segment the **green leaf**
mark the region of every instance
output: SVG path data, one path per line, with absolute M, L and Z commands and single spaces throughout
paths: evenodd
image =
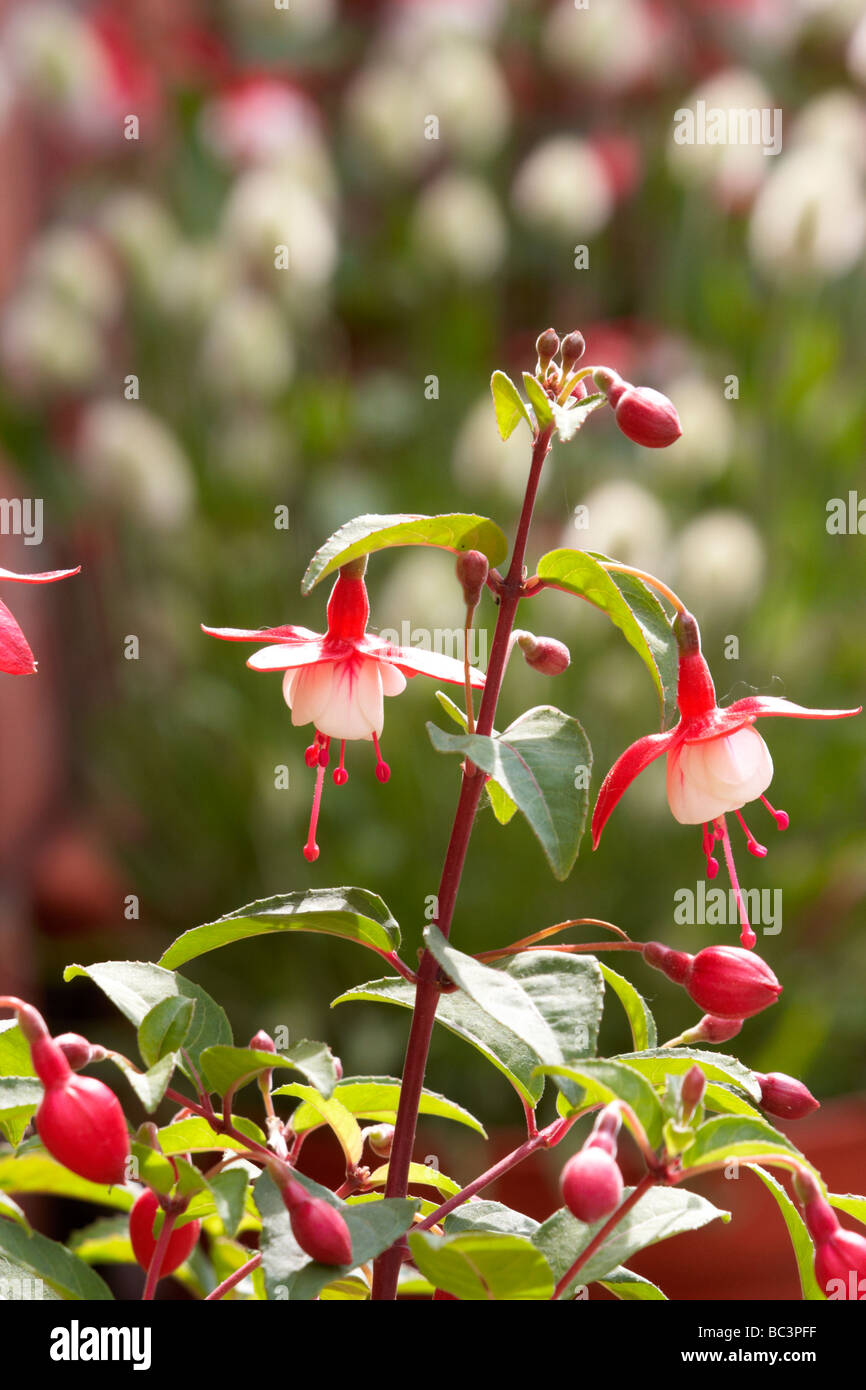
M 325 1287 L 319 1295 L 320 1301 L 366 1301 L 370 1296 L 370 1290 L 365 1280 L 357 1276 L 347 1276 Z
M 43 1097 L 43 1087 L 39 1081 L 28 1077 L 10 1076 L 12 1077 L 0 1077 L 0 1131 L 13 1146 L 17 1147 Z
M 164 999 L 177 996 L 192 999 L 195 1005 L 193 1021 L 184 1047 L 196 1069 L 201 1052 L 208 1046 L 219 1043 L 230 1044 L 232 1040 L 231 1028 L 223 1009 L 199 986 L 172 971 L 147 962 L 111 961 L 83 967 L 74 963 L 64 970 L 64 981 L 83 975 L 94 982 L 137 1029 L 153 1007 Z M 183 1059 L 179 1065 L 190 1076 L 189 1064 Z
M 553 1279 L 547 1262 L 529 1240 L 517 1236 L 485 1232 L 472 1232 L 440 1237 L 429 1232 L 413 1232 L 408 1236 L 413 1261 L 430 1283 L 464 1301 L 534 1301 L 549 1300 L 553 1292 Z
M 298 1071 L 308 1079 L 313 1086 L 327 1098 L 332 1092 L 338 1078 L 336 1062 L 326 1044 L 304 1040 L 278 1053 L 248 1048 L 227 1047 L 219 1045 L 206 1049 L 201 1055 L 201 1063 L 207 1088 L 223 1096 L 234 1083 L 245 1082 L 270 1069 L 289 1068 Z
M 632 576 L 606 571 L 595 554 L 573 549 L 557 549 L 545 555 L 538 563 L 537 575 L 548 584 L 585 599 L 606 613 L 647 666 L 656 688 L 660 703 L 663 724 L 667 723 L 675 711 L 678 666 L 676 641 L 669 623 L 660 604 L 643 584 Z
M 603 1280 L 640 1250 L 677 1234 L 698 1229 L 716 1219 L 730 1220 L 730 1213 L 721 1210 L 693 1192 L 675 1188 L 651 1188 L 620 1221 L 603 1244 L 578 1272 L 561 1297 L 572 1297 L 579 1287 Z M 562 1208 L 544 1222 L 533 1238 L 533 1243 L 545 1256 L 558 1283 L 610 1217 L 606 1217 L 591 1225 L 577 1221 L 566 1208 Z M 633 1189 L 626 1188 L 623 1196 L 630 1196 Z
M 657 1034 L 655 1020 L 645 999 L 626 978 L 602 962 L 597 963 L 606 984 L 616 993 L 627 1015 L 635 1048 L 640 1050 L 656 1048 Z
M 212 1197 L 216 1211 L 222 1223 L 226 1236 L 232 1237 L 236 1234 L 243 1215 L 249 1180 L 247 1173 L 243 1168 L 231 1168 L 208 1180 L 204 1179 L 206 1186 Z
M 732 1115 L 748 1116 L 758 1120 L 763 1119 L 762 1113 L 736 1092 L 726 1086 L 708 1083 L 703 1096 L 703 1103 L 706 1109 Z
M 498 1024 L 507 1029 L 534 1051 L 540 1060 L 552 1064 L 563 1061 L 563 1055 L 556 1036 L 526 991 L 511 974 L 489 967 L 452 947 L 435 924 L 430 923 L 424 931 L 425 944 L 451 980 Z
M 623 1266 L 619 1266 L 604 1279 L 597 1281 L 622 1301 L 667 1301 L 666 1296 L 655 1284 Z
M 525 713 L 496 738 L 479 735 L 449 735 L 431 723 L 426 726 L 436 751 L 456 753 L 470 760 L 498 782 L 526 818 L 540 842 L 556 878 L 566 879 L 576 859 L 586 819 L 588 803 L 588 784 L 592 761 L 590 746 L 579 721 L 550 706 L 540 706 Z
M 459 992 L 441 995 L 437 1008 L 436 1021 L 469 1043 L 503 1073 L 527 1103 L 534 1107 L 543 1092 L 544 1078 L 534 1074 L 538 1060 L 536 1054 L 509 1029 L 502 1027 L 465 995 Z M 366 1000 L 393 1004 L 412 1010 L 415 1002 L 415 986 L 398 977 L 390 977 L 360 985 L 344 993 L 334 1000 L 332 1006 L 345 1002 Z
M 138 1042 L 140 1053 L 147 1069 L 151 1068 L 168 1054 L 176 1052 L 183 1044 L 191 1026 L 195 1005 L 193 999 L 175 995 L 161 1000 L 145 1016 L 138 1029 Z
M 487 518 L 474 514 L 453 513 L 433 516 L 410 514 L 376 515 L 362 515 L 344 524 L 314 554 L 301 583 L 301 594 L 308 594 L 319 581 L 350 561 L 367 554 L 398 546 L 419 545 L 446 549 L 456 554 L 468 550 L 478 550 L 486 556 L 491 566 L 498 566 L 508 554 L 508 543 L 499 526 Z
M 537 379 L 531 374 L 524 372 L 523 377 L 524 387 L 534 412 L 539 429 L 543 429 L 553 421 L 553 411 L 552 402 Z
M 783 1187 L 776 1178 L 757 1164 L 749 1164 L 750 1169 L 757 1174 L 776 1200 L 786 1225 L 791 1241 L 798 1270 L 803 1298 L 807 1301 L 826 1301 L 826 1296 L 820 1288 L 814 1273 L 814 1248 L 803 1219 Z
M 525 405 L 515 385 L 504 372 L 497 370 L 491 376 L 491 389 L 497 425 L 502 440 L 507 440 L 522 419 L 532 428 L 532 423 Z
M 99 1264 L 136 1264 L 129 1235 L 129 1224 L 127 1218 L 101 1218 L 85 1227 L 71 1234 L 68 1243 L 69 1247 L 78 1258 L 88 1265 Z
M 752 1072 L 734 1057 L 719 1053 L 683 1047 L 679 1048 L 658 1048 L 620 1055 L 618 1060 L 638 1071 L 656 1086 L 664 1086 L 668 1075 L 683 1076 L 696 1063 L 708 1081 L 731 1083 L 743 1090 L 757 1102 L 761 1099 L 760 1087 Z
M 552 410 L 559 438 L 563 442 L 569 442 L 583 425 L 590 415 L 600 406 L 606 403 L 606 397 L 600 393 L 593 393 L 576 401 L 572 400 L 570 404 L 564 405 L 552 404 Z
M 604 1001 L 604 982 L 596 960 L 589 956 L 570 955 L 555 951 L 533 950 L 519 953 L 508 960 L 502 972 L 518 982 L 537 1008 L 556 1039 L 563 1063 L 570 1064 L 595 1054 Z M 579 1090 L 563 1082 L 563 1090 L 570 1092 L 569 1099 L 576 1102 Z
M 698 1129 L 694 1143 L 682 1155 L 683 1168 L 714 1164 L 722 1166 L 730 1159 L 744 1159 L 772 1154 L 801 1157 L 795 1146 L 766 1121 L 736 1116 L 723 1116 L 707 1121 Z
M 348 1112 L 357 1118 L 380 1123 L 394 1123 L 398 1107 L 401 1083 L 397 1078 L 375 1076 L 342 1079 L 334 1089 L 333 1096 Z M 419 1105 L 419 1114 L 451 1120 L 469 1127 L 486 1138 L 486 1131 L 479 1121 L 465 1109 L 454 1102 L 432 1091 L 423 1089 Z M 291 1123 L 294 1133 L 301 1133 L 322 1123 L 319 1114 L 313 1107 L 302 1103 L 292 1114 Z M 279 1087 L 273 1095 L 299 1093 L 299 1087 Z
M 485 784 L 485 791 L 495 818 L 502 825 L 508 824 L 517 810 L 517 806 L 495 779 L 489 777 Z M 468 727 L 466 715 L 448 695 L 441 691 L 436 691 L 436 697 L 443 709 L 455 723 L 465 731 Z M 494 738 L 498 736 L 494 730 Z
M 30 1049 L 15 1019 L 0 1020 L 0 1075 L 9 1077 L 14 1076 L 35 1076 L 30 1053 Z
M 410 1227 L 417 1205 L 414 1201 L 391 1199 L 351 1206 L 342 1202 L 331 1192 L 296 1171 L 295 1180 L 339 1211 L 349 1228 L 352 1244 L 352 1264 L 342 1267 L 326 1266 L 313 1261 L 300 1248 L 292 1235 L 289 1215 L 278 1188 L 268 1174 L 263 1174 L 255 1183 L 255 1202 L 262 1220 L 262 1233 L 260 1247 L 268 1299 L 299 1301 L 314 1300 L 324 1287 L 372 1260 L 386 1249 Z
M 866 1223 L 866 1197 L 852 1194 L 836 1194 L 828 1193 L 827 1198 L 830 1205 L 849 1214 L 862 1223 Z
M 166 1156 L 146 1143 L 133 1140 L 131 1147 L 132 1156 L 136 1163 L 135 1175 L 138 1180 L 162 1195 L 171 1194 L 176 1182 L 175 1168 Z
M 656 1147 L 661 1143 L 663 1118 L 661 1105 L 651 1084 L 641 1075 L 629 1066 L 613 1060 L 586 1060 L 568 1067 L 555 1066 L 539 1068 L 544 1074 L 553 1076 L 559 1086 L 563 1078 L 576 1082 L 585 1091 L 574 1108 L 582 1109 L 600 1102 L 607 1103 L 615 1099 L 621 1099 L 631 1106 L 644 1128 L 652 1146 Z M 626 1115 L 624 1121 L 628 1126 L 630 1122 Z
M 0 1220 L 0 1253 L 32 1275 L 43 1280 L 50 1288 L 68 1300 L 109 1301 L 113 1295 L 103 1280 L 84 1263 L 60 1244 L 35 1231 L 28 1231 L 12 1221 Z
M 381 898 L 366 889 L 344 888 L 303 890 L 254 902 L 211 923 L 191 929 L 180 936 L 163 955 L 160 964 L 173 968 L 207 952 L 232 943 L 268 933 L 309 931 L 333 935 L 384 952 L 396 951 L 400 943 L 400 932 L 396 922 Z
M 0 1189 L 0 1218 L 8 1218 L 22 1225 L 27 1229 L 30 1229 L 30 1224 L 24 1211 L 13 1199 Z
M 114 1186 L 110 1188 L 81 1178 L 55 1161 L 37 1143 L 26 1151 L 22 1150 L 16 1156 L 0 1155 L 0 1190 L 15 1194 L 37 1193 L 65 1197 L 122 1210 L 129 1210 L 135 1199 L 134 1194 L 124 1187 Z
M 202 1117 L 189 1117 L 160 1128 L 158 1135 L 160 1146 L 164 1155 L 171 1156 L 187 1152 L 240 1151 L 245 1147 L 243 1142 L 232 1137 L 218 1134 Z M 260 1128 L 245 1117 L 232 1114 L 231 1123 L 239 1133 L 260 1144 L 265 1144 L 266 1136 Z
M 145 1072 L 137 1071 L 127 1063 L 125 1059 L 116 1054 L 111 1053 L 109 1057 L 116 1064 L 126 1077 L 147 1113 L 152 1113 L 157 1109 L 163 1098 L 176 1066 L 180 1064 L 179 1054 L 171 1053 L 163 1057 Z
M 409 1165 L 409 1185 L 434 1188 L 444 1198 L 455 1196 L 461 1191 L 461 1185 L 428 1164 L 414 1162 Z M 371 1188 L 384 1187 L 390 1166 L 386 1163 L 371 1173 L 367 1183 Z
M 307 1129 L 324 1123 L 331 1128 L 342 1148 L 348 1165 L 357 1166 L 360 1162 L 363 1154 L 364 1142 L 360 1128 L 355 1118 L 335 1094 L 327 1101 L 313 1087 L 291 1083 L 279 1087 L 271 1093 L 275 1096 L 293 1096 L 302 1099 L 306 1104 L 298 1109 L 305 1109 L 313 1115 L 313 1122 Z
M 4 1301 L 19 1301 L 23 1302 L 42 1301 L 62 1301 L 62 1296 L 39 1279 L 34 1277 L 27 1268 L 7 1259 L 0 1253 L 0 1287 L 4 1287 Z
M 540 1223 L 527 1215 L 495 1201 L 480 1200 L 466 1202 L 447 1216 L 443 1224 L 446 1234 L 475 1231 L 530 1237 L 539 1229 Z

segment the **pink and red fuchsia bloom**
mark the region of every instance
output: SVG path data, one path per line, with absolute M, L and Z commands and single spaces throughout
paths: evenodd
M 376 777 L 383 783 L 390 778 L 390 768 L 381 755 L 379 744 L 384 722 L 383 696 L 394 696 L 405 690 L 406 678 L 421 673 L 452 684 L 465 684 L 464 663 L 423 649 L 397 647 L 366 631 L 370 608 L 363 576 L 365 561 L 348 564 L 341 569 L 327 605 L 328 626 L 325 635 L 291 625 L 261 630 L 219 629 L 203 626 L 203 632 L 228 641 L 271 641 L 248 660 L 247 665 L 256 671 L 284 671 L 283 695 L 292 712 L 293 725 L 313 724 L 316 736 L 304 755 L 308 766 L 317 768 L 313 807 L 304 855 L 310 863 L 320 855 L 315 839 L 325 771 L 329 763 L 331 738 L 340 741 L 339 762 L 332 775 L 336 786 L 344 785 L 349 777 L 344 765 L 346 741 L 372 740 L 376 755 Z M 483 687 L 484 675 L 470 668 L 472 686 Z
M 691 614 L 682 611 L 673 623 L 679 646 L 678 705 L 681 719 L 672 730 L 638 739 L 616 761 L 602 784 L 593 814 L 593 848 L 597 848 L 604 827 L 614 807 L 636 776 L 663 754 L 667 755 L 667 797 L 673 815 L 681 824 L 702 824 L 708 878 L 716 877 L 719 862 L 712 856 L 716 841 L 721 842 L 739 910 L 743 946 L 754 947 L 756 939 L 749 922 L 737 877 L 725 819 L 726 812 L 734 812 L 744 832 L 749 853 L 763 858 L 768 849 L 757 842 L 741 815 L 742 806 L 759 797 L 782 831 L 790 823 L 786 812 L 772 808 L 764 794 L 773 777 L 773 763 L 767 746 L 753 726 L 757 717 L 776 716 L 810 719 L 836 719 L 858 714 L 861 709 L 825 710 L 802 707 L 781 697 L 749 696 L 725 708 L 718 708 L 712 678 L 701 651 L 698 624 Z
M 0 672 L 14 675 L 35 673 L 37 664 L 29 645 L 19 624 L 5 604 L 0 601 Z M 39 584 L 55 582 L 77 574 L 80 570 L 80 566 L 73 569 L 27 574 L 19 574 L 0 567 L 0 579 L 29 584 Z

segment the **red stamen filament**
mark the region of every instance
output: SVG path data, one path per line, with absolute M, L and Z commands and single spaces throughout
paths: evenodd
M 703 828 L 702 848 L 707 860 L 706 869 L 707 877 L 711 880 L 715 878 L 719 870 L 719 864 L 712 854 L 716 838 L 715 834 L 704 823 Z
M 756 857 L 765 857 L 768 852 L 766 847 L 758 843 L 752 833 L 749 829 L 740 811 L 736 809 L 735 814 L 744 832 L 748 851 Z
M 765 796 L 761 795 L 760 799 L 776 822 L 777 826 L 780 831 L 784 831 L 788 828 L 790 821 L 789 815 L 783 810 L 778 810 L 774 809 Z
M 717 837 L 722 841 L 727 868 L 737 904 L 741 925 L 741 944 L 748 949 L 752 949 L 756 943 L 756 937 L 749 921 L 737 876 L 729 837 L 724 817 L 719 817 L 715 823 Z
M 315 841 L 315 836 L 320 808 L 325 770 L 325 764 L 320 764 L 317 771 L 313 802 L 309 829 L 307 841 L 303 848 L 303 854 L 306 860 L 311 863 L 317 859 L 320 853 L 319 848 Z
M 321 742 L 318 758 L 318 762 L 320 767 L 324 768 L 328 767 L 329 759 L 330 737 L 319 735 Z
M 377 778 L 382 784 L 386 782 L 390 779 L 391 770 L 389 766 L 382 757 L 377 735 L 373 732 L 372 737 L 377 760 L 375 771 Z
M 345 749 L 346 740 L 341 740 L 339 765 L 334 771 L 332 775 L 334 783 L 339 786 L 345 785 L 348 779 L 348 774 L 344 767 Z

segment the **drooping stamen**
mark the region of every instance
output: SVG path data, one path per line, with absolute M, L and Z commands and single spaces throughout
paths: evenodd
M 329 759 L 330 737 L 319 735 L 321 742 L 318 757 L 318 763 L 320 767 L 324 768 L 328 767 Z
M 389 766 L 382 757 L 377 735 L 373 733 L 372 738 L 377 760 L 375 772 L 378 780 L 382 783 L 388 782 L 391 774 L 391 770 Z
M 757 939 L 749 921 L 743 897 L 737 877 L 732 850 L 725 820 L 722 815 L 715 823 L 718 836 L 722 843 L 729 876 L 737 904 L 741 927 L 740 939 L 744 948 L 751 949 L 755 946 Z M 719 828 L 722 834 L 718 834 Z
M 341 740 L 339 765 L 334 771 L 332 775 L 334 783 L 339 786 L 345 785 L 348 779 L 348 773 L 344 767 L 345 749 L 346 740 Z
M 306 860 L 312 864 L 319 856 L 320 850 L 315 840 L 315 836 L 321 803 L 325 766 L 320 764 L 317 773 L 308 836 L 302 852 Z
M 789 827 L 790 819 L 788 814 L 783 810 L 778 810 L 774 809 L 765 796 L 761 794 L 760 799 L 776 822 L 777 826 L 780 831 L 784 831 Z
M 757 842 L 755 838 L 745 822 L 743 817 L 740 811 L 736 809 L 735 814 L 744 832 L 748 851 L 756 857 L 766 857 L 768 851 L 766 847 Z
M 707 876 L 711 881 L 718 874 L 719 868 L 718 862 L 713 856 L 712 852 L 715 846 L 716 836 L 704 822 L 703 829 L 702 848 L 706 858 L 706 872 Z
M 305 749 L 304 757 L 306 765 L 311 768 L 318 766 L 319 754 L 318 734 L 313 743 Z

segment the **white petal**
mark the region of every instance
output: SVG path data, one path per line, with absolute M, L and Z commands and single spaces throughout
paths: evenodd
M 696 824 L 711 820 L 724 813 L 738 809 L 764 792 L 772 780 L 773 764 L 768 748 L 760 735 L 750 726 L 725 737 L 681 746 L 667 757 L 667 793 L 672 814 L 682 824 Z
M 394 696 L 400 694 L 406 688 L 407 680 L 404 674 L 396 667 L 387 662 L 378 662 L 384 696 Z
M 328 706 L 335 681 L 336 664 L 329 662 L 301 669 L 296 672 L 296 679 L 292 688 L 292 724 L 298 727 L 312 721 L 318 729 L 321 712 Z
M 357 658 L 335 663 L 335 678 L 327 705 L 317 715 L 316 726 L 322 733 L 340 739 L 371 739 L 374 732 L 380 735 L 384 719 L 381 679 L 378 674 L 378 662 Z

